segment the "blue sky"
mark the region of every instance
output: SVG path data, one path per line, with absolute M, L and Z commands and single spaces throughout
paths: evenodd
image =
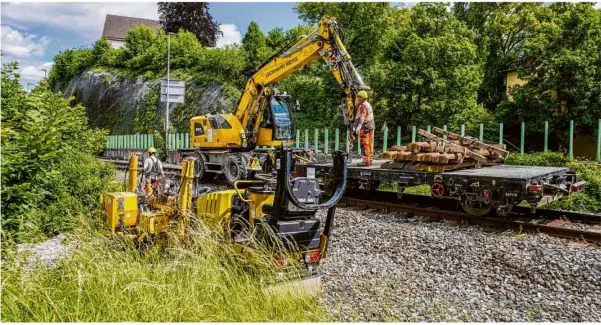
M 152 19 L 158 19 L 156 3 L 143 2 L 111 3 L 13 3 L 1 2 L 2 43 L 3 61 L 11 61 L 15 60 L 19 62 L 23 85 L 27 88 L 27 83 L 37 83 L 44 75 L 43 69 L 50 70 L 54 55 L 65 49 L 91 45 L 101 35 L 106 13 Z M 288 2 L 286 3 L 210 3 L 210 11 L 216 21 L 220 24 L 224 35 L 217 45 L 239 43 L 250 22 L 257 21 L 264 33 L 276 27 L 291 28 L 301 23 L 293 9 L 296 3 Z

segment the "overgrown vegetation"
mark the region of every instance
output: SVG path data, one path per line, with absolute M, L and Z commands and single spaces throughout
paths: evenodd
M 587 182 L 582 192 L 578 192 L 567 198 L 561 199 L 544 207 L 578 211 L 601 212 L 601 164 L 590 161 L 578 161 L 572 160 L 562 153 L 546 152 L 541 153 L 527 154 L 510 154 L 505 161 L 507 164 L 516 165 L 559 167 L 567 167 L 577 172 L 578 177 Z
M 79 215 L 88 213 L 96 207 L 99 193 L 113 188 L 114 168 L 97 160 L 95 154 L 102 149 L 108 135 L 105 131 L 89 129 L 84 108 L 80 105 L 70 106 L 70 100 L 54 94 L 42 83 L 31 91 L 28 96 L 19 83 L 16 62 L 3 65 L 1 74 L 2 90 L 1 102 L 2 110 L 2 153 L 1 157 L 2 169 L 2 239 L 20 241 L 43 238 L 61 232 L 73 229 L 75 220 Z
M 254 252 L 255 263 L 241 263 L 241 257 L 232 245 L 214 233 L 202 228 L 192 233 L 185 247 L 176 244 L 166 252 L 151 251 L 146 256 L 129 244 L 107 239 L 99 235 L 84 219 L 78 231 L 69 238 L 79 246 L 69 258 L 64 259 L 53 268 L 40 266 L 30 271 L 23 270 L 27 264 L 23 255 L 11 256 L 3 264 L 2 321 L 66 322 L 113 322 L 130 321 L 153 322 L 204 322 L 219 321 L 223 322 L 286 321 L 330 321 L 334 318 L 319 304 L 317 298 L 310 297 L 304 291 L 265 290 L 277 275 L 276 269 L 261 261 L 270 259 L 267 252 Z

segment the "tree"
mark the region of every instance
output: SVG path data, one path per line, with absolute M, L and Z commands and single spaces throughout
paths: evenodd
M 325 15 L 335 17 L 338 22 L 344 31 L 344 39 L 345 45 L 351 56 L 355 65 L 360 68 L 373 63 L 376 60 L 381 48 L 382 33 L 388 28 L 386 21 L 388 14 L 393 11 L 389 3 L 385 2 L 362 3 L 360 2 L 300 2 L 295 9 L 299 13 L 299 17 L 307 23 L 314 25 Z
M 215 47 L 218 36 L 222 35 L 218 24 L 214 21 L 209 11 L 207 2 L 158 2 L 158 10 L 160 18 L 160 22 L 165 31 L 177 33 L 181 28 L 194 34 L 204 46 Z
M 278 27 L 271 30 L 267 33 L 266 42 L 266 44 L 274 53 L 285 45 L 286 38 L 286 34 L 284 30 L 280 27 Z
M 455 115 L 466 110 L 477 110 L 476 92 L 480 84 L 479 65 L 476 46 L 473 41 L 473 33 L 468 30 L 466 26 L 447 11 L 446 5 L 427 3 L 414 6 L 411 10 L 397 9 L 389 21 L 399 24 L 391 26 L 392 31 L 386 41 L 382 62 L 374 67 L 371 72 L 372 86 L 374 93 L 377 115 L 394 125 L 400 125 L 404 128 L 413 125 L 438 125 L 449 124 Z
M 519 77 L 527 81 L 525 85 L 513 88 L 511 93 L 515 101 L 507 101 L 503 103 L 500 115 L 507 123 L 525 121 L 531 125 L 528 129 L 542 129 L 544 121 L 550 121 L 551 136 L 565 144 L 570 120 L 574 120 L 577 127 L 576 132 L 591 134 L 596 128 L 597 121 L 601 116 L 601 10 L 595 10 L 591 3 L 553 3 L 539 13 L 540 23 L 536 25 L 531 36 L 523 44 L 524 60 L 529 64 L 518 69 Z
M 482 63 L 482 83 L 478 92 L 478 102 L 484 105 L 491 111 L 495 111 L 500 102 L 505 98 L 505 80 L 507 71 L 518 67 L 522 62 L 523 44 L 530 36 L 534 27 L 538 22 L 538 13 L 542 7 L 542 3 L 512 3 L 508 2 L 490 3 L 474 3 L 454 3 L 453 10 L 455 16 L 466 24 L 468 28 L 474 32 L 475 36 L 474 42 L 478 45 L 478 54 Z
M 245 70 L 245 74 L 250 75 L 254 71 L 268 58 L 271 51 L 267 46 L 266 38 L 256 22 L 251 21 L 242 41 L 242 47 L 247 59 L 247 65 Z

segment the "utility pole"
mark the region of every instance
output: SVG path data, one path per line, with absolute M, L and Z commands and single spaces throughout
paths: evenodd
M 167 90 L 166 111 L 165 133 L 165 145 L 166 153 L 168 153 L 168 144 L 169 122 L 169 115 L 170 103 L 170 36 L 175 34 L 169 31 L 168 36 L 168 46 L 167 67 Z
M 45 76 L 44 79 L 47 79 L 47 70 L 46 69 L 42 69 L 40 70 L 44 71 Z

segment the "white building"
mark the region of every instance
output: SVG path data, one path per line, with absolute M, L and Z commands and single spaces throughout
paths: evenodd
M 105 20 L 102 36 L 106 38 L 111 44 L 113 48 L 120 48 L 124 46 L 124 38 L 128 31 L 131 29 L 141 25 L 145 25 L 157 30 L 159 26 L 159 22 L 155 20 L 121 16 L 107 14 Z

